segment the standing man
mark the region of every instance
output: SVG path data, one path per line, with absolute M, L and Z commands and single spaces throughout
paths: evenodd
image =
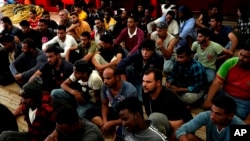
M 22 49 L 23 53 L 20 54 L 17 59 L 10 64 L 10 69 L 11 73 L 14 77 L 18 84 L 22 86 L 22 85 L 26 83 L 33 74 L 47 61 L 45 54 L 40 50 L 36 48 L 36 44 L 35 43 L 32 39 L 28 38 L 22 42 Z

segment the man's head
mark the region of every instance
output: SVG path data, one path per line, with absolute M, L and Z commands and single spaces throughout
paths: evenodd
M 122 121 L 122 125 L 130 132 L 140 132 L 138 131 L 141 121 L 144 121 L 143 114 L 142 104 L 138 99 L 137 97 L 129 97 L 127 98 L 118 104 L 117 109 L 117 110 L 119 113 L 120 118 Z
M 162 78 L 163 76 L 161 71 L 155 68 L 150 68 L 146 70 L 143 76 L 143 80 L 142 85 L 144 93 L 149 94 L 153 94 L 158 89 L 162 87 Z
M 77 13 L 76 12 L 72 12 L 71 14 L 70 12 L 70 18 L 72 23 L 75 24 L 79 22 L 80 20 Z
M 105 33 L 101 35 L 100 39 L 100 43 L 102 47 L 102 48 L 107 49 L 111 49 L 113 46 L 113 36 L 109 33 L 105 32 Z
M 61 1 L 59 1 L 56 5 L 57 10 L 59 11 L 63 9 L 64 9 L 64 3 Z
M 61 107 L 56 113 L 56 129 L 59 134 L 65 137 L 74 137 L 75 134 L 78 133 L 79 130 L 81 126 L 79 126 L 79 117 L 77 111 L 74 109 L 73 108 L 64 106 L 65 107 Z
M 215 3 L 211 3 L 210 5 L 209 3 L 208 10 L 209 15 L 212 15 L 210 16 L 217 14 L 219 9 L 219 5 Z
M 186 20 L 192 17 L 193 16 L 191 10 L 186 6 L 180 6 L 178 9 L 178 16 L 180 20 Z
M 77 60 L 74 64 L 74 69 L 73 67 L 74 72 L 74 76 L 78 79 L 80 79 L 84 81 L 88 81 L 88 79 L 92 71 L 92 69 L 88 63 L 87 61 L 83 60 Z
M 211 31 L 207 28 L 203 28 L 197 31 L 198 36 L 197 37 L 197 39 L 198 43 L 200 44 L 207 43 L 205 42 L 209 41 L 211 35 Z
M 138 20 L 137 19 L 135 16 L 129 16 L 127 20 L 127 24 L 128 28 L 135 28 L 137 25 Z
M 50 21 L 50 15 L 49 11 L 44 11 L 42 14 L 42 18 L 48 21 Z
M 123 11 L 122 9 L 121 18 L 123 19 L 127 19 L 129 15 L 129 10 L 128 12 L 125 8 Z
M 43 32 L 48 30 L 48 21 L 44 19 L 40 19 L 38 23 L 38 27 L 39 31 Z
M 141 42 L 143 43 L 141 43 L 139 48 L 141 49 L 141 53 L 143 58 L 143 60 L 147 60 L 151 58 L 151 57 L 155 51 L 155 41 L 154 41 L 150 39 L 146 39 Z
M 54 66 L 55 64 L 56 66 L 61 58 L 60 55 L 60 49 L 57 47 L 53 45 L 49 45 L 46 50 L 45 52 L 47 57 L 47 60 L 49 64 Z
M 29 11 L 29 18 L 31 19 L 35 19 L 37 17 L 37 13 L 36 10 L 32 9 Z
M 104 19 L 100 17 L 96 18 L 95 19 L 95 24 L 98 31 L 104 29 Z
M 60 20 L 64 20 L 62 21 L 69 19 L 69 16 L 68 18 L 69 12 L 65 9 L 63 9 L 59 11 L 59 14 Z
M 223 16 L 220 14 L 216 14 L 210 17 L 210 24 L 211 28 L 216 28 L 221 26 L 223 21 Z
M 95 13 L 96 11 L 96 9 L 93 3 L 91 2 L 90 1 L 87 5 L 87 10 L 88 8 L 89 13 Z
M 109 88 L 111 88 L 115 87 L 117 83 L 121 80 L 120 75 L 118 73 L 117 69 L 114 67 L 108 67 L 104 69 L 103 73 L 103 77 L 104 85 Z
M 177 60 L 178 64 L 182 65 L 186 65 L 186 64 L 191 58 L 192 52 L 190 48 L 186 46 L 181 46 L 183 47 L 178 48 L 176 52 L 177 54 Z
M 33 81 L 29 82 L 28 82 L 24 85 L 23 86 L 19 94 L 21 96 L 21 100 L 22 104 L 26 105 L 28 107 L 35 108 L 35 105 L 39 104 L 41 101 L 42 95 L 42 91 L 41 82 L 40 78 L 36 77 Z
M 137 7 L 137 11 L 139 12 L 143 12 L 144 10 L 144 4 L 141 2 L 140 2 Z
M 212 101 L 211 113 L 210 117 L 213 122 L 217 125 L 223 126 L 227 126 L 233 117 L 236 111 L 236 105 L 235 101 L 227 96 L 216 96 Z
M 168 24 L 165 22 L 161 22 L 157 24 L 156 27 L 157 34 L 159 37 L 160 38 L 165 38 L 167 36 Z
M 30 30 L 30 23 L 26 20 L 22 20 L 19 24 L 21 27 L 22 32 L 24 33 L 28 33 Z
M 1 23 L 4 29 L 8 29 L 12 27 L 13 26 L 12 22 L 9 17 L 2 17 L 1 19 Z
M 166 22 L 169 23 L 174 19 L 175 19 L 175 12 L 171 10 L 172 11 L 168 11 L 166 17 Z
M 35 50 L 36 52 L 36 44 L 33 39 L 29 38 L 27 38 L 23 40 L 22 45 L 22 49 L 23 53 L 28 54 L 33 54 L 34 52 Z
M 74 4 L 74 10 L 76 13 L 80 13 L 82 10 L 82 4 L 81 3 L 78 3 Z
M 91 42 L 90 33 L 86 31 L 85 31 L 81 34 L 80 39 L 84 47 L 87 47 L 90 43 Z
M 244 68 L 246 69 L 250 69 L 250 38 L 249 38 L 246 43 L 246 44 L 243 49 L 240 50 L 238 54 L 239 58 L 239 65 Z
M 114 14 L 113 10 L 109 7 L 108 7 L 106 8 L 105 8 L 104 12 L 104 16 L 106 20 L 109 20 L 112 16 L 113 18 Z
M 2 37 L 0 39 L 1 44 L 4 46 L 5 50 L 9 51 L 13 51 L 15 47 L 14 38 L 11 36 L 7 34 L 6 34 L 2 35 Z
M 60 40 L 64 40 L 66 37 L 66 26 L 62 25 L 59 25 L 57 28 L 57 35 Z

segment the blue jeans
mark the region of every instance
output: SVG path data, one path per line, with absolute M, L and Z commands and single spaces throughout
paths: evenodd
M 208 84 L 211 84 L 215 78 L 216 72 L 216 71 L 217 70 L 213 69 L 207 67 L 203 67 L 205 68 L 207 78 Z
M 72 108 L 76 108 L 78 113 L 79 117 L 84 118 L 86 118 L 86 114 L 85 114 L 88 109 L 93 107 L 94 105 L 93 103 L 89 102 L 81 103 L 77 103 L 77 102 L 74 97 L 74 96 L 68 93 L 62 89 L 55 89 L 51 92 L 51 96 L 54 104 L 58 107 L 65 106 L 63 105 L 74 107 Z
M 236 111 L 236 113 L 235 114 L 240 118 L 243 120 L 245 120 L 247 116 L 250 112 L 250 100 L 246 100 L 233 97 L 228 94 L 224 91 L 223 90 L 219 90 L 219 95 L 224 95 L 229 97 L 235 100 L 237 106 Z
M 141 76 L 137 76 L 136 74 L 133 66 L 128 66 L 126 69 L 126 74 L 128 81 L 129 82 L 134 85 L 137 90 L 138 94 L 138 98 L 141 102 L 143 101 L 142 98 L 142 79 L 137 78 Z

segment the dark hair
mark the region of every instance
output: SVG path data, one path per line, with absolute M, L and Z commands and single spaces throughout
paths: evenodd
M 153 73 L 154 75 L 154 80 L 158 81 L 156 80 L 158 80 L 162 81 L 162 77 L 163 77 L 162 71 L 156 68 L 148 68 L 144 73 L 144 75 L 149 75 L 147 74 Z
M 95 8 L 95 5 L 91 2 L 90 1 L 87 5 L 87 8 Z
M 145 48 L 153 51 L 155 50 L 155 41 L 150 39 L 146 39 L 142 41 L 139 48 L 141 49 Z
M 37 14 L 36 10 L 32 9 L 28 12 L 32 12 L 30 13 L 35 14 L 37 15 Z
M 184 19 L 184 20 L 191 19 L 189 18 L 193 17 L 193 15 L 190 9 L 186 6 L 180 6 L 178 10 L 178 11 L 183 13 Z
M 247 51 L 250 51 L 250 38 L 248 39 L 247 40 L 244 45 L 243 49 Z
M 127 17 L 134 20 L 134 22 L 138 22 L 138 18 L 136 16 L 130 15 Z
M 22 20 L 19 24 L 21 26 L 26 27 L 30 27 L 30 23 L 26 20 Z
M 107 12 L 110 16 L 111 17 L 115 16 L 114 15 L 114 14 L 113 10 L 109 7 L 108 7 L 104 9 L 104 12 Z
M 176 53 L 178 54 L 176 55 L 179 55 L 183 53 L 184 53 L 188 56 L 192 55 L 192 53 L 191 49 L 187 46 L 181 46 L 181 47 L 177 49 Z
M 55 55 L 60 54 L 60 50 L 59 47 L 56 46 L 52 44 L 50 46 L 49 44 L 45 52 L 45 53 L 49 53 L 53 52 Z
M 237 108 L 236 103 L 232 98 L 231 98 L 227 96 L 215 96 L 212 100 L 213 105 L 215 105 L 217 107 L 224 109 L 227 114 L 235 113 L 236 111 L 236 106 Z
M 208 10 L 213 10 L 211 9 L 215 8 L 219 9 L 219 4 L 215 3 L 212 3 L 208 5 Z
M 222 25 L 223 20 L 223 16 L 220 14 L 218 13 L 210 17 L 210 19 L 214 19 L 216 22 L 220 22 Z
M 9 17 L 5 16 L 1 18 L 1 21 L 4 23 L 8 23 L 6 24 L 12 25 L 12 22 Z
M 58 6 L 63 8 L 64 7 L 64 3 L 61 1 L 60 1 L 55 5 L 59 5 Z
M 113 70 L 113 75 L 116 76 L 120 75 L 120 73 L 118 69 L 116 68 L 118 67 L 112 66 L 106 68 L 103 70 L 109 69 Z
M 56 123 L 61 124 L 73 125 L 79 121 L 79 117 L 77 112 L 76 110 L 72 108 L 67 106 L 64 106 L 60 108 L 56 113 Z
M 46 25 L 48 25 L 48 21 L 44 19 L 40 19 L 39 22 L 41 22 L 45 24 Z
M 78 14 L 75 12 L 71 12 L 70 15 L 71 16 L 76 15 L 74 16 L 78 17 Z
M 88 37 L 86 38 L 90 39 L 90 33 L 87 31 L 85 31 L 81 33 L 81 36 Z
M 250 15 L 249 12 L 249 8 L 247 6 L 241 5 L 242 6 L 238 6 L 240 7 L 238 8 L 241 14 L 241 19 L 242 17 L 243 22 L 247 22 L 245 23 L 249 22 Z
M 175 17 L 175 12 L 171 10 L 167 12 L 167 15 L 169 15 L 173 17 L 174 19 Z
M 57 28 L 57 30 L 62 30 L 66 31 L 66 26 L 64 25 L 59 25 Z
M 103 32 L 105 33 L 101 35 L 100 40 L 106 43 L 114 44 L 113 43 L 113 37 L 110 33 L 106 32 Z
M 199 29 L 197 32 L 197 35 L 199 33 L 203 35 L 203 36 L 210 37 L 211 35 L 211 31 L 207 28 L 201 28 L 203 29 Z
M 50 15 L 49 11 L 43 11 L 42 15 Z
M 96 17 L 95 20 L 99 20 L 103 23 L 104 23 L 104 19 L 101 17 Z
M 143 118 L 143 111 L 142 104 L 137 97 L 129 97 L 127 98 L 122 101 L 117 105 L 116 109 L 119 113 L 122 110 L 126 109 L 130 112 L 134 114 L 138 112 Z
M 30 38 L 27 38 L 25 39 L 21 42 L 27 44 L 27 47 L 30 48 L 36 49 L 36 44 L 34 40 Z

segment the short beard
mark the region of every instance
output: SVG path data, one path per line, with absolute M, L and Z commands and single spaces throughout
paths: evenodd
M 156 85 L 151 91 L 145 92 L 143 93 L 151 95 L 154 93 L 155 93 L 156 89 L 157 91 Z

